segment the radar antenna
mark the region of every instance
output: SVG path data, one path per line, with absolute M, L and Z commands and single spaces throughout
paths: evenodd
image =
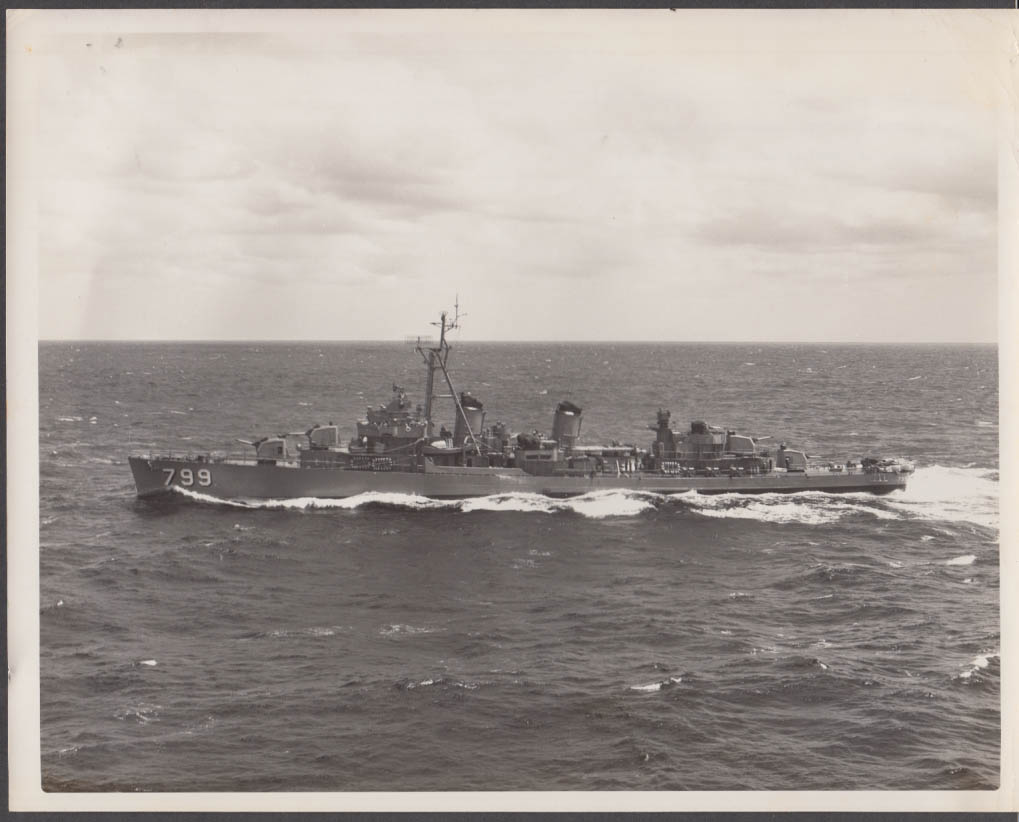
M 460 313 L 458 292 L 455 297 L 454 308 L 454 318 L 450 327 L 450 329 L 459 329 L 460 327 L 459 322 L 461 318 L 467 316 L 466 312 Z

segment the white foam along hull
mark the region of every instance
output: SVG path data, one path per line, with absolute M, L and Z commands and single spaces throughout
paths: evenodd
M 343 498 L 371 492 L 416 495 L 444 500 L 512 493 L 534 493 L 552 497 L 571 497 L 604 490 L 621 490 L 676 494 L 692 491 L 704 494 L 739 493 L 750 494 L 813 491 L 832 493 L 853 492 L 888 493 L 906 486 L 907 475 L 889 472 L 780 472 L 751 476 L 682 477 L 643 472 L 617 475 L 536 476 L 514 468 L 443 467 L 422 471 L 377 471 L 335 467 L 221 462 L 173 457 L 150 457 L 132 456 L 129 460 L 139 497 L 153 497 L 173 492 L 175 487 L 223 500 L 322 498 Z

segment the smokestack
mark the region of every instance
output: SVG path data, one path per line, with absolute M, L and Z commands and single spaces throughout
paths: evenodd
M 453 447 L 459 447 L 463 445 L 467 437 L 467 424 L 475 437 L 480 436 L 484 421 L 485 413 L 481 402 L 464 391 L 460 395 L 460 403 L 467 421 L 458 409 L 453 438 Z
M 558 442 L 561 447 L 569 447 L 574 445 L 580 434 L 582 418 L 582 408 L 568 401 L 561 401 L 555 411 L 553 423 L 552 438 Z

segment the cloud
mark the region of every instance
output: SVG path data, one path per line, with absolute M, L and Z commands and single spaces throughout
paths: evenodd
M 292 34 L 139 34 L 94 36 L 92 48 L 67 38 L 50 50 L 39 76 L 40 287 L 49 297 L 42 323 L 47 336 L 235 336 L 328 337 L 338 332 L 327 311 L 299 310 L 293 293 L 314 294 L 319 306 L 351 303 L 387 305 L 386 317 L 347 317 L 343 335 L 364 338 L 406 330 L 420 303 L 405 296 L 459 292 L 490 309 L 492 334 L 531 337 L 591 334 L 610 315 L 614 335 L 729 336 L 712 320 L 716 287 L 743 295 L 750 306 L 784 301 L 815 317 L 834 303 L 859 307 L 853 284 L 892 280 L 934 306 L 966 301 L 993 325 L 996 182 L 993 113 L 959 76 L 959 56 L 924 18 L 889 17 L 868 26 L 851 15 L 796 17 L 798 37 L 764 17 L 745 29 L 723 15 L 619 16 L 615 27 L 591 27 L 586 16 L 552 15 L 544 25 L 485 23 L 465 38 L 426 16 L 392 16 L 387 24 L 367 13 L 321 17 L 321 31 Z M 745 334 L 775 334 L 764 313 L 738 310 Z M 507 320 L 505 294 L 520 294 L 539 308 Z M 810 319 L 798 333 L 823 337 L 826 324 Z M 159 315 L 152 302 L 175 309 Z M 674 318 L 683 305 L 682 333 Z
M 919 223 L 897 218 L 878 220 L 865 220 L 855 223 L 834 215 L 819 215 L 811 213 L 778 213 L 770 209 L 744 209 L 737 214 L 705 222 L 696 229 L 696 236 L 703 242 L 722 245 L 741 245 L 787 253 L 808 252 L 878 246 L 911 246 L 921 243 L 931 243 L 940 239 L 938 227 L 930 223 Z

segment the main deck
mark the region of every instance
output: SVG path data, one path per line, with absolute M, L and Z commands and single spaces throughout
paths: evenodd
M 577 476 L 535 476 L 519 468 L 493 467 L 436 466 L 425 463 L 421 470 L 367 470 L 333 466 L 321 467 L 293 462 L 269 464 L 225 458 L 218 460 L 202 456 L 152 455 L 131 457 L 129 461 L 140 497 L 158 496 L 179 488 L 220 499 L 345 498 L 368 492 L 416 495 L 434 498 L 463 498 L 513 493 L 534 493 L 552 497 L 571 497 L 604 490 L 622 490 L 672 494 L 693 491 L 704 494 L 743 493 L 789 493 L 806 491 L 887 493 L 905 486 L 906 476 L 889 472 L 868 472 L 860 470 L 784 472 L 778 471 L 752 476 L 679 476 L 636 470 L 626 472 Z

